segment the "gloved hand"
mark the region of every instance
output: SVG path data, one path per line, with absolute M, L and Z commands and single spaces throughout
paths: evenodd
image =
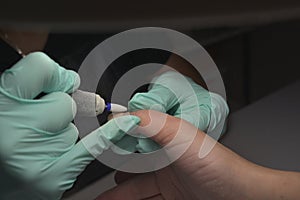
M 3 73 L 0 79 L 0 158 L 0 199 L 28 199 L 32 200 L 39 199 L 58 199 L 62 196 L 63 192 L 71 187 L 78 176 L 91 161 L 105 149 L 109 148 L 111 143 L 119 141 L 124 135 L 128 131 L 139 123 L 139 118 L 132 116 L 125 116 L 112 120 L 103 126 L 91 133 L 76 144 L 78 137 L 78 132 L 75 126 L 71 122 L 76 111 L 76 106 L 72 99 L 67 93 L 71 93 L 78 88 L 80 81 L 78 74 L 72 71 L 64 69 L 44 54 L 36 52 L 28 55 L 11 68 Z M 38 99 L 35 98 L 43 91 L 46 95 Z
M 212 131 L 222 124 L 222 127 L 229 112 L 227 104 L 223 98 L 219 95 L 211 92 L 209 92 L 196 83 L 191 79 L 180 74 L 174 71 L 170 71 L 164 73 L 153 80 L 148 92 L 135 94 L 129 103 L 129 111 L 146 110 L 155 110 L 167 113 L 173 116 L 186 120 L 203 131 L 211 130 Z M 143 153 L 154 151 L 160 148 L 155 142 L 147 138 L 140 138 L 136 139 L 126 135 L 128 141 L 136 145 L 136 150 Z M 124 142 L 125 140 L 120 141 Z

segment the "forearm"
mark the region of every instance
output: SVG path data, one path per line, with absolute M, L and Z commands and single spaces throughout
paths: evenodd
M 216 174 L 218 182 L 221 189 L 216 193 L 223 195 L 220 199 L 233 200 L 238 200 L 242 199 L 247 200 L 296 200 L 300 199 L 300 172 L 292 172 L 272 169 L 258 165 L 247 160 L 240 156 L 218 142 L 210 153 L 202 162 L 207 163 L 211 163 L 213 160 L 213 165 L 207 168 L 208 171 L 203 171 L 203 177 L 207 174 Z M 202 182 L 209 182 L 206 180 L 202 180 Z M 210 173 L 212 169 L 215 172 Z
M 239 166 L 236 166 L 238 172 L 236 177 L 235 182 L 238 186 L 239 190 L 245 197 L 245 199 L 266 200 L 296 200 L 300 199 L 300 172 L 293 172 L 277 170 L 272 169 L 260 166 L 245 160 L 240 163 Z
M 260 174 L 257 178 L 257 182 L 259 186 L 257 186 L 257 189 L 255 193 L 257 194 L 257 198 L 255 199 L 262 199 L 282 200 L 284 199 L 295 200 L 300 198 L 300 173 L 294 172 L 282 171 L 269 169 L 267 168 L 262 168 Z M 254 185 L 257 183 L 253 183 Z

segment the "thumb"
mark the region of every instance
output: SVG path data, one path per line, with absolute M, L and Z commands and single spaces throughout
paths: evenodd
M 140 121 L 140 119 L 136 116 L 127 115 L 129 116 L 122 116 L 109 121 L 104 125 L 89 134 L 76 144 L 70 151 L 66 153 L 60 158 L 56 164 L 56 169 L 62 172 L 61 176 L 63 177 L 66 184 L 62 184 L 61 186 L 63 190 L 69 189 L 75 181 L 77 176 L 85 169 L 85 167 L 105 150 L 107 150 L 114 143 L 120 140 L 132 129 L 137 126 Z
M 141 119 L 140 125 L 135 132 L 141 133 L 145 136 L 150 138 L 162 146 L 164 146 L 168 144 L 175 139 L 179 143 L 191 141 L 194 137 L 198 130 L 195 126 L 184 120 L 167 114 L 152 110 L 139 110 L 141 111 L 131 112 L 131 114 L 136 116 Z
M 168 156 L 171 161 L 179 160 L 184 161 L 183 164 L 186 163 L 184 160 L 197 155 L 202 158 L 206 156 L 212 149 L 217 142 L 209 137 L 206 141 L 205 139 L 207 135 L 192 124 L 184 120 L 167 114 L 152 110 L 139 110 L 141 111 L 132 112 L 131 114 L 139 117 L 141 121 L 138 128 L 134 132 L 140 133 L 144 136 L 148 137 L 160 145 L 164 150 Z

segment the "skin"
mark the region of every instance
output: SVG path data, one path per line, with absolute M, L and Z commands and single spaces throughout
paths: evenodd
M 8 38 L 4 38 L 2 39 L 14 48 L 17 46 L 20 50 L 21 49 L 22 53 L 26 55 L 30 53 L 31 52 L 38 51 L 42 51 L 44 48 L 48 39 L 48 32 L 44 30 L 19 30 L 12 28 L 3 28 L 1 29 L 0 30 L 1 36 L 2 38 L 5 34 L 9 37 Z
M 219 143 L 217 143 L 209 154 L 201 160 L 198 156 L 199 148 L 203 143 L 205 133 L 197 129 L 187 122 L 177 118 L 155 111 L 150 111 L 142 110 L 131 114 L 141 118 L 141 123 L 138 132 L 142 131 L 147 136 L 151 135 L 151 125 L 156 126 L 162 118 L 166 118 L 164 125 L 158 133 L 151 138 L 163 146 L 169 143 L 174 137 L 179 129 L 179 123 L 183 124 L 183 130 L 186 134 L 190 131 L 196 130 L 197 134 L 190 147 L 180 158 L 170 165 L 160 170 L 144 174 L 131 174 L 117 173 L 116 177 L 118 186 L 104 193 L 97 200 L 115 200 L 119 199 L 134 200 L 142 199 L 153 200 L 166 200 L 181 199 L 185 200 L 202 199 L 225 199 L 232 200 L 249 199 L 264 200 L 299 199 L 300 195 L 300 173 L 275 170 L 259 166 L 246 160 Z M 172 157 L 172 154 L 167 155 Z

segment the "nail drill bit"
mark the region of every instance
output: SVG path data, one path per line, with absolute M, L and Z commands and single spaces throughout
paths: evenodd
M 126 107 L 118 104 L 110 103 L 105 103 L 104 99 L 99 95 L 94 93 L 84 91 L 80 90 L 78 90 L 72 94 L 72 96 L 77 106 L 77 113 L 82 116 L 96 116 L 104 112 L 105 110 L 110 111 L 114 113 L 124 112 L 128 111 Z

